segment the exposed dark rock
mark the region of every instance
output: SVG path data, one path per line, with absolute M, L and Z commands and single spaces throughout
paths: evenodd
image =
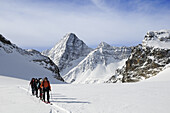
M 7 44 L 12 45 L 12 44 L 9 40 L 5 39 L 0 33 L 0 41 L 4 43 L 5 44 Z
M 132 53 L 128 60 L 127 60 L 125 65 L 121 70 L 120 68 L 117 74 L 123 76 L 122 81 L 123 82 L 136 82 L 140 80 L 148 78 L 157 74 L 168 64 L 170 63 L 170 49 L 147 48 L 143 48 L 139 45 L 134 48 Z
M 115 73 L 116 74 L 112 76 L 108 82 L 111 81 L 115 81 L 115 80 L 123 82 L 136 82 L 145 79 L 149 78 L 156 75 L 166 67 L 166 65 L 170 63 L 170 51 L 169 47 L 170 37 L 170 31 L 168 30 L 162 30 L 158 31 L 151 31 L 146 34 L 142 43 L 132 49 L 132 52 L 130 56 L 123 67 L 121 69 L 117 69 Z

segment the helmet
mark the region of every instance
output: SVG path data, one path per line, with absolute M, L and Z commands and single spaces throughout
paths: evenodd
M 41 82 L 44 80 L 40 79 L 40 83 Z

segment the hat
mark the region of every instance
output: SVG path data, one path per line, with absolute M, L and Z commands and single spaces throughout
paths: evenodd
M 48 78 L 46 76 L 44 79 L 48 80 Z

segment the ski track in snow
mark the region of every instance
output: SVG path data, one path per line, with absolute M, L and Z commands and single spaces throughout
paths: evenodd
M 72 113 L 72 112 L 65 109 L 61 107 L 56 104 L 51 102 L 52 103 L 50 113 L 53 113 L 53 111 L 56 113 L 64 113 L 62 112 L 67 113 Z M 17 87 L 27 92 L 28 95 L 28 92 L 31 96 L 31 91 L 30 93 L 29 89 L 27 89 L 21 86 L 19 86 Z M 37 100 L 34 99 L 35 103 L 36 101 L 36 100 L 39 101 L 36 99 Z M 40 99 L 39 102 L 40 104 Z M 57 110 L 56 111 L 56 109 L 57 109 Z

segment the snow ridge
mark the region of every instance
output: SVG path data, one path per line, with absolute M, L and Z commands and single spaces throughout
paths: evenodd
M 50 71 L 51 78 L 50 76 L 51 80 L 53 77 L 54 81 L 57 79 L 62 81 L 64 81 L 62 77 L 60 75 L 58 67 L 57 67 L 53 61 L 49 58 L 45 56 L 41 55 L 41 53 L 35 50 L 25 50 L 21 48 L 20 48 L 14 44 L 12 44 L 9 40 L 5 39 L 1 34 L 0 37 L 0 63 L 1 61 L 0 68 L 3 70 L 0 70 L 0 74 L 11 76 L 28 80 L 32 78 L 30 77 L 33 77 L 38 76 L 33 74 L 38 74 L 40 78 L 43 71 L 48 71 L 49 71 L 48 74 L 46 75 L 43 76 L 49 76 L 49 73 Z M 41 72 L 29 72 L 28 70 L 32 70 L 30 69 L 34 67 L 38 69 L 37 71 L 44 70 Z M 20 69 L 21 67 L 21 71 Z M 45 72 L 43 73 L 45 74 Z M 56 79 L 54 79 L 55 77 Z M 13 69 L 10 69 L 11 68 Z M 30 76 L 29 74 L 30 73 Z
M 113 47 L 108 44 L 104 42 L 101 42 L 98 47 L 87 55 L 87 57 L 82 60 L 78 65 L 67 73 L 64 77 L 65 80 L 70 83 L 102 83 L 109 79 L 114 73 L 114 70 L 120 66 L 125 61 L 122 59 L 127 59 L 129 56 L 131 52 L 131 48 L 129 47 Z

